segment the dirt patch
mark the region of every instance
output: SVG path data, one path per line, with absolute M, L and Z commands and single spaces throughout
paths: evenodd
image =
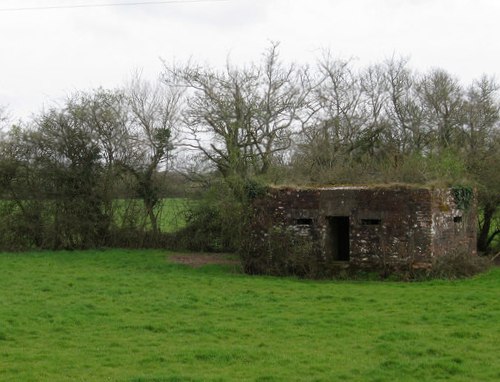
M 198 253 L 191 253 L 187 254 L 182 254 L 170 256 L 167 259 L 171 262 L 191 266 L 189 267 L 198 268 L 207 265 L 217 264 L 218 265 L 230 265 L 239 266 L 241 263 L 239 259 L 237 259 L 235 255 L 227 254 L 220 254 Z

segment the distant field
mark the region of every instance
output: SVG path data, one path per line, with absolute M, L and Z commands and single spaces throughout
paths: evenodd
M 163 199 L 162 204 L 162 210 L 159 216 L 160 225 L 160 229 L 164 232 L 172 232 L 184 227 L 186 225 L 185 214 L 188 206 L 194 203 L 193 201 L 188 199 L 182 198 L 169 198 L 167 199 Z
M 186 210 L 190 204 L 194 203 L 192 200 L 184 198 L 166 198 L 161 201 L 158 207 L 159 212 L 158 219 L 159 228 L 163 232 L 172 232 L 184 227 L 186 225 L 185 214 Z M 139 219 L 138 224 L 143 224 L 147 227 L 150 226 L 149 221 L 146 216 L 142 200 L 136 199 L 123 199 L 114 201 L 115 217 L 116 224 L 122 224 L 125 215 L 133 216 L 134 219 Z
M 111 250 L 103 251 L 0 254 L 0 381 L 346 381 L 500 381 L 499 345 L 500 336 L 500 268 L 473 279 L 453 282 L 439 281 L 417 283 L 304 281 L 288 278 L 252 277 L 240 274 L 228 267 L 211 265 L 195 269 L 169 262 L 170 253 L 159 251 L 136 251 Z
M 190 199 L 184 198 L 166 198 L 161 200 L 157 207 L 159 228 L 163 232 L 172 232 L 184 227 L 186 225 L 185 214 L 188 206 L 196 202 Z M 127 224 L 133 221 L 136 227 L 143 226 L 149 229 L 150 223 L 146 214 L 143 202 L 139 199 L 118 199 L 113 201 L 114 217 L 114 222 L 119 226 Z M 14 213 L 21 210 L 16 204 L 10 201 L 0 200 L 0 213 Z M 53 205 L 51 201 L 46 201 L 48 207 Z

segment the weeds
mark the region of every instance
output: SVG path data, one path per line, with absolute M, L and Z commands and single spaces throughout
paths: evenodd
M 429 275 L 431 278 L 450 279 L 454 279 L 470 277 L 488 270 L 492 265 L 492 261 L 486 257 L 474 256 L 465 251 L 457 250 L 436 258 L 433 263 Z

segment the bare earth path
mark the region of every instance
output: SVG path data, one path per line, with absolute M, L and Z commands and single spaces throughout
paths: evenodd
M 215 264 L 220 265 L 230 265 L 239 266 L 240 262 L 235 255 L 222 253 L 190 253 L 186 254 L 179 254 L 166 257 L 171 262 L 187 265 L 194 268 L 198 268 L 207 265 Z

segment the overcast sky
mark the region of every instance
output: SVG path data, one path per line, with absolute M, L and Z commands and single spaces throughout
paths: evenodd
M 42 10 L 3 11 L 7 8 L 85 4 L 101 4 L 138 2 L 142 0 L 0 0 L 0 105 L 7 106 L 13 118 L 26 117 L 52 105 L 74 91 L 91 89 L 101 86 L 111 88 L 122 85 L 135 69 L 142 69 L 147 77 L 156 77 L 162 69 L 161 57 L 168 62 L 190 59 L 216 66 L 225 64 L 228 55 L 234 64 L 258 59 L 271 40 L 280 41 L 282 58 L 312 64 L 325 48 L 341 58 L 355 58 L 360 65 L 378 62 L 395 54 L 410 57 L 412 67 L 422 71 L 440 66 L 467 83 L 485 73 L 500 78 L 500 0 L 236 0 L 131 6 Z

